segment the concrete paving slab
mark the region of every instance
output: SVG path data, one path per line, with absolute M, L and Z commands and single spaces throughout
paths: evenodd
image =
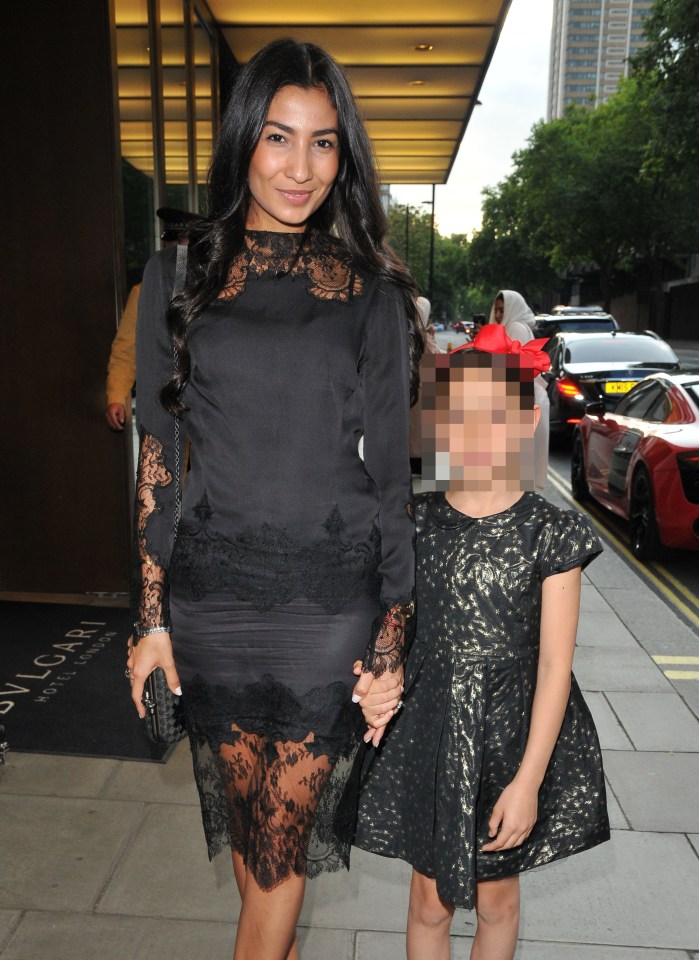
M 360 931 L 357 936 L 355 960 L 406 960 L 405 933 L 389 933 Z M 452 937 L 452 960 L 468 960 L 472 942 L 471 938 Z
M 108 779 L 115 771 L 120 762 L 115 760 L 13 752 L 9 754 L 0 782 L 0 794 L 29 794 L 37 796 L 97 797 Z
M 637 590 L 642 589 L 646 586 L 641 579 L 622 557 L 615 552 L 612 547 L 605 543 L 605 550 L 585 570 L 592 584 L 603 592 L 601 589 L 612 584 L 616 587 Z
M 605 696 L 599 692 L 585 693 L 585 699 L 591 711 L 598 733 L 602 748 L 610 750 L 629 750 L 634 748 L 632 744 Z
M 132 917 L 101 917 L 92 915 L 28 912 L 2 956 L 2 960 L 92 960 L 99 955 L 99 960 L 185 960 L 205 956 L 211 960 L 230 960 L 235 934 L 234 924 L 152 920 Z
M 613 830 L 623 830 L 630 829 L 629 823 L 623 812 L 608 780 L 606 781 L 606 791 L 607 805 L 610 827 Z
M 583 581 L 581 585 L 581 595 L 580 608 L 581 614 L 594 613 L 605 613 L 610 612 L 611 608 L 606 600 L 599 591 L 586 577 L 583 571 Z
M 602 611 L 581 612 L 577 634 L 577 646 L 592 646 L 612 648 L 617 647 L 628 647 L 637 649 L 638 645 L 634 637 L 610 608 Z
M 11 935 L 18 924 L 22 915 L 20 911 L 6 910 L 0 910 L 0 954 L 4 944 L 10 939 Z
M 351 870 L 324 875 L 308 884 L 304 906 L 301 916 L 301 923 L 312 928 L 338 928 L 356 931 L 364 929 L 403 932 L 405 928 L 411 871 L 411 867 L 403 862 L 373 855 L 360 850 L 352 850 Z
M 524 876 L 522 880 L 523 906 L 522 939 L 537 941 L 663 948 L 686 951 L 699 949 L 699 912 L 696 908 L 699 885 L 699 861 L 684 836 L 623 831 L 614 831 L 611 842 Z M 644 960 L 639 950 L 637 960 Z
M 608 946 L 602 945 L 586 945 L 567 943 L 546 943 L 539 941 L 519 941 L 514 960 L 687 960 L 688 955 L 685 951 Z M 399 934 L 360 932 L 357 936 L 356 960 L 405 960 L 404 936 Z M 452 960 L 468 960 L 472 943 L 472 938 L 452 937 Z
M 354 960 L 355 954 L 355 932 L 346 930 L 310 929 L 299 928 L 299 953 L 303 960 L 346 960 Z
M 699 804 L 694 802 L 699 781 L 699 755 L 691 753 L 660 753 L 609 751 L 604 754 L 605 773 L 633 830 L 663 833 L 699 833 Z M 699 898 L 699 884 L 694 893 Z
M 576 648 L 574 663 L 574 672 L 582 690 L 586 692 L 622 690 L 642 691 L 651 690 L 672 691 L 671 685 L 651 659 L 639 649 L 588 647 Z
M 659 597 L 645 584 L 639 582 L 638 586 L 629 588 L 620 583 L 609 581 L 615 585 L 599 585 L 600 593 L 642 646 L 651 654 L 671 654 L 696 653 L 697 641 L 696 632 L 677 616 L 669 605 Z
M 193 774 L 191 754 L 188 741 L 182 741 L 165 764 L 157 763 L 146 764 L 129 761 L 123 761 L 103 792 L 105 798 L 116 799 L 137 800 L 153 803 L 161 802 L 190 804 L 198 807 L 199 801 Z
M 675 692 L 624 692 L 618 691 L 607 694 L 608 700 L 637 751 L 664 751 L 699 752 L 699 722 Z
M 98 953 L 100 960 L 190 960 L 201 957 L 211 960 L 230 960 L 237 926 L 232 923 L 148 919 L 144 918 L 27 912 L 2 956 L 2 960 L 37 960 L 49 957 L 53 960 L 94 960 Z M 354 934 L 348 931 L 323 930 L 313 931 L 302 929 L 299 933 L 299 942 L 304 960 L 352 960 L 354 953 Z
M 132 838 L 127 851 L 114 873 L 97 908 L 97 912 L 180 919 L 195 919 L 227 922 L 237 919 L 240 902 L 234 881 L 230 857 L 224 852 L 210 864 L 208 859 L 199 809 L 183 804 L 158 804 L 149 808 L 137 832 Z
M 20 796 L 2 796 L 0 800 L 0 822 L 2 826 L 3 855 L 0 859 L 0 907 L 59 910 L 87 910 L 91 908 L 123 843 L 138 821 L 143 808 L 139 804 L 88 799 Z

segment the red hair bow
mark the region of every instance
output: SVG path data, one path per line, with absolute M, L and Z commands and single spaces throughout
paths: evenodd
M 534 339 L 523 345 L 520 341 L 510 339 L 502 325 L 498 324 L 485 324 L 471 342 L 450 352 L 454 353 L 466 349 L 474 349 L 484 352 L 497 354 L 518 355 L 520 366 L 533 371 L 535 376 L 550 369 L 550 358 L 542 348 L 547 343 L 549 338 Z

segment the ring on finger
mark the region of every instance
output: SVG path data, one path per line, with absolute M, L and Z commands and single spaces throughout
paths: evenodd
M 131 679 L 132 679 L 132 672 L 131 670 L 128 666 L 125 670 L 125 674 L 126 678 Z

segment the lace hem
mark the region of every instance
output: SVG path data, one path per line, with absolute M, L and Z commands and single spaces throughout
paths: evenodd
M 404 665 L 408 644 L 408 626 L 414 611 L 414 602 L 411 600 L 405 603 L 398 603 L 388 608 L 384 608 L 372 624 L 372 639 L 368 647 L 363 663 L 363 669 L 377 677 L 388 671 L 394 673 Z
M 269 675 L 237 692 L 209 684 L 199 676 L 184 686 L 183 702 L 186 710 L 205 835 L 210 859 L 229 846 L 241 855 L 261 888 L 269 891 L 293 874 L 312 876 L 348 865 L 351 839 L 355 828 L 359 774 L 357 759 L 363 727 L 361 712 L 351 703 L 349 687 L 338 682 L 298 696 Z
M 260 613 L 300 597 L 319 603 L 328 613 L 335 614 L 365 591 L 378 599 L 380 587 L 377 571 L 380 562 L 381 540 L 379 529 L 374 523 L 365 542 L 354 543 L 346 535 L 346 525 L 336 505 L 322 526 L 325 535 L 309 545 L 302 545 L 289 536 L 285 529 L 264 524 L 259 528 L 245 531 L 234 538 L 227 538 L 216 530 L 211 522 L 213 514 L 205 495 L 194 510 L 194 518 L 181 522 L 169 572 L 171 585 L 182 597 L 196 601 L 216 592 L 232 592 L 237 599 L 251 603 Z
M 134 599 L 134 629 L 135 639 L 151 633 L 169 629 L 169 615 L 166 598 L 166 569 L 156 554 L 148 549 L 146 530 L 150 517 L 162 510 L 157 501 L 157 489 L 169 486 L 173 480 L 172 473 L 166 468 L 162 443 L 151 434 L 145 433 L 141 438 L 136 489 L 136 513 L 134 531 L 134 582 L 132 586 L 132 595 Z
M 309 283 L 308 292 L 318 299 L 348 302 L 362 293 L 363 286 L 361 278 L 355 272 L 349 255 L 340 242 L 325 234 L 315 231 L 308 234 L 292 234 L 261 231 L 248 231 L 245 236 L 246 247 L 236 256 L 229 269 L 226 285 L 219 295 L 219 299 L 229 300 L 234 299 L 244 290 L 247 278 L 250 273 L 260 276 L 283 276 L 302 277 Z

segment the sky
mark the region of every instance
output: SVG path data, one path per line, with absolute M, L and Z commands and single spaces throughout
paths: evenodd
M 546 116 L 553 0 L 513 0 L 479 96 L 482 106 L 475 107 L 447 184 L 437 186 L 435 208 L 439 232 L 446 236 L 456 233 L 470 233 L 481 225 L 481 191 L 500 182 L 512 169 L 511 154 L 525 146 L 532 125 Z M 427 185 L 405 186 L 396 185 L 391 188 L 392 198 L 399 203 L 419 204 L 430 198 L 431 187 Z

